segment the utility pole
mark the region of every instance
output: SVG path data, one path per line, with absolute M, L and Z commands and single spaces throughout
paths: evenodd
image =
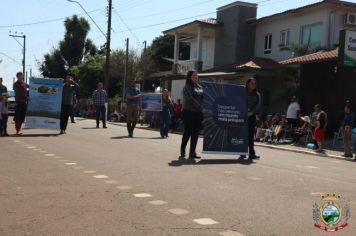
M 23 35 L 11 34 L 11 30 L 9 36 L 12 37 L 19 43 L 23 50 L 23 61 L 22 59 L 23 72 L 22 70 L 24 77 L 26 72 L 25 70 L 26 66 L 25 67 L 26 59 L 26 35 L 22 34 Z M 21 45 L 16 38 L 23 38 L 23 44 Z M 27 81 L 26 82 L 27 84 Z
M 129 38 L 127 38 L 126 41 L 126 52 L 125 59 L 124 74 L 123 87 L 122 96 L 122 100 L 123 100 L 125 96 L 126 86 L 128 70 L 128 64 L 129 54 L 128 56 L 129 50 Z
M 145 88 L 145 86 L 146 72 L 146 68 L 145 66 L 147 65 L 143 65 L 143 76 L 142 89 L 143 93 Z M 147 60 L 146 55 L 146 50 L 147 42 L 146 40 L 142 43 L 144 44 L 143 59 L 143 63 L 146 64 Z
M 106 53 L 105 74 L 104 87 L 107 92 L 109 92 L 110 76 L 110 54 L 111 48 L 110 50 L 111 35 L 111 31 L 112 5 L 112 0 L 108 0 L 108 21 L 107 36 L 106 49 Z

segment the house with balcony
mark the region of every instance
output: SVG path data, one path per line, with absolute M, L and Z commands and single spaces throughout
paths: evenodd
M 198 70 L 204 76 L 205 72 L 216 73 L 216 79 L 243 84 L 246 78 L 253 76 L 257 79 L 259 87 L 263 95 L 265 111 L 284 113 L 288 103 L 288 97 L 299 91 L 298 95 L 302 98 L 302 108 L 308 111 L 312 103 L 322 103 L 328 106 L 336 107 L 336 101 L 332 104 L 328 102 L 336 81 L 325 83 L 329 85 L 324 88 L 325 81 L 320 77 L 334 78 L 339 76 L 350 77 L 347 81 L 350 83 L 351 76 L 356 77 L 352 69 L 338 67 L 337 58 L 328 56 L 330 53 L 335 56 L 335 51 L 339 44 L 341 30 L 346 29 L 356 30 L 356 3 L 336 0 L 325 0 L 257 19 L 257 5 L 238 1 L 218 8 L 216 19 L 199 20 L 164 31 L 165 34 L 175 35 L 175 56 L 173 62 L 172 74 L 184 76 L 189 69 Z M 190 61 L 178 61 L 179 44 L 180 40 L 189 43 L 191 48 Z M 185 81 L 177 79 L 171 82 L 172 97 L 175 99 L 180 97 L 180 93 Z M 348 89 L 338 101 L 342 107 L 341 101 L 347 94 L 354 94 L 350 89 L 354 87 L 344 84 L 340 89 Z M 316 71 L 321 70 L 340 75 L 326 75 Z M 307 58 L 297 58 L 312 53 L 311 61 Z M 234 72 L 234 75 L 223 75 L 227 72 Z M 312 91 L 317 91 L 317 96 L 312 96 Z M 307 86 L 312 84 L 318 87 Z M 334 114 L 337 112 L 330 108 Z M 337 81 L 342 83 L 343 79 Z M 327 65 L 328 70 L 323 66 Z M 356 97 L 352 100 L 356 102 Z M 313 80 L 313 83 L 307 82 Z

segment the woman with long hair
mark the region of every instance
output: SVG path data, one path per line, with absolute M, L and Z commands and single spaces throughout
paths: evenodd
M 258 113 L 261 106 L 261 96 L 257 89 L 256 80 L 253 78 L 251 78 L 246 81 L 246 86 L 247 106 L 247 110 L 248 132 L 248 137 L 249 155 L 249 159 L 259 159 L 260 157 L 256 155 L 254 147 L 254 138 L 256 123 L 256 114 Z
M 196 153 L 196 149 L 199 133 L 201 129 L 203 118 L 202 108 L 203 94 L 203 90 L 199 82 L 198 75 L 196 71 L 190 71 L 187 73 L 185 86 L 183 89 L 183 109 L 182 113 L 184 125 L 184 132 L 182 137 L 182 141 L 180 151 L 180 159 L 184 158 L 186 154 L 185 152 L 186 146 L 190 138 L 190 145 L 189 160 L 199 159 L 200 158 Z

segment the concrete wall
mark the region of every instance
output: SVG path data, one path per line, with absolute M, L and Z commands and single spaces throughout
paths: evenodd
M 338 8 L 336 9 L 324 6 L 324 7 L 317 9 L 308 9 L 303 11 L 303 12 L 285 15 L 265 20 L 257 23 L 256 29 L 255 46 L 255 57 L 261 57 L 270 58 L 276 61 L 286 60 L 293 57 L 292 51 L 282 50 L 280 48 L 280 35 L 282 30 L 290 30 L 290 43 L 292 44 L 301 45 L 302 27 L 305 26 L 318 23 L 322 23 L 322 34 L 321 47 L 333 47 L 339 43 L 339 31 L 345 28 L 343 23 L 346 12 L 356 11 L 356 9 Z M 264 38 L 266 34 L 272 34 L 272 48 L 270 54 L 264 54 Z
M 236 4 L 230 7 L 218 9 L 217 16 L 217 20 L 223 23 L 223 27 L 217 30 L 216 36 L 215 47 L 215 59 L 214 61 L 215 67 L 225 65 L 231 64 L 242 61 L 247 60 L 253 57 L 254 47 L 254 25 L 250 25 L 246 23 L 246 20 L 251 19 L 256 17 L 257 12 L 257 8 L 253 6 L 243 5 Z

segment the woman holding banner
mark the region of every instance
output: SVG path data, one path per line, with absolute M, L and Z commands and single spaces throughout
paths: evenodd
M 256 123 L 256 115 L 261 106 L 261 96 L 259 92 L 257 91 L 256 82 L 254 78 L 247 79 L 246 86 L 247 108 L 248 132 L 248 137 L 249 155 L 249 159 L 259 159 L 260 157 L 255 154 L 254 143 L 254 138 Z
M 187 143 L 191 138 L 190 145 L 189 160 L 194 161 L 194 159 L 201 159 L 196 153 L 196 147 L 198 139 L 199 133 L 203 119 L 202 107 L 203 95 L 203 90 L 199 82 L 198 75 L 196 71 L 190 71 L 187 73 L 185 86 L 183 89 L 183 109 L 182 113 L 184 125 L 184 132 L 182 137 L 182 141 L 180 151 L 180 159 L 183 159 L 185 156 L 185 151 Z
M 160 133 L 162 138 L 168 138 L 168 133 L 171 123 L 171 117 L 173 114 L 173 103 L 170 97 L 167 89 L 164 89 L 162 95 L 162 110 L 160 114 Z

